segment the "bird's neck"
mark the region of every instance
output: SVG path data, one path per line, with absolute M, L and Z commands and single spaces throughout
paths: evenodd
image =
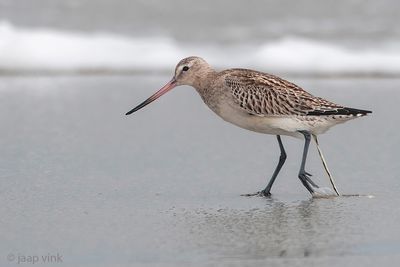
M 218 104 L 220 99 L 221 91 L 216 88 L 215 89 L 214 82 L 217 78 L 218 73 L 214 70 L 210 70 L 209 72 L 202 74 L 204 75 L 195 80 L 197 81 L 196 82 L 193 86 L 199 94 L 207 106 L 213 110 L 213 111 L 218 113 Z
M 217 72 L 214 70 L 210 68 L 210 69 L 205 70 L 200 73 L 197 73 L 196 78 L 192 86 L 202 95 L 207 93 L 207 91 L 209 91 L 212 86 L 211 86 L 216 76 Z

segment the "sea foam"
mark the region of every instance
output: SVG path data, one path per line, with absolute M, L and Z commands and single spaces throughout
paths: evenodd
M 278 70 L 290 72 L 331 73 L 366 73 L 382 74 L 387 73 L 396 74 L 400 73 L 400 44 L 399 49 L 379 48 L 375 48 L 351 49 L 332 44 L 298 38 L 291 38 L 289 37 L 277 42 L 263 45 L 257 53 L 260 59 L 267 64 L 269 64 Z
M 177 45 L 170 39 L 166 38 L 132 38 L 124 36 L 101 33 L 86 34 L 82 33 L 52 30 L 53 29 L 34 29 L 30 30 L 17 28 L 6 22 L 0 23 L 0 68 L 4 70 L 36 70 L 57 71 L 86 70 L 107 69 L 107 70 L 153 68 L 160 69 L 171 67 L 171 63 L 184 56 L 178 49 Z
M 126 71 L 171 71 L 180 58 L 192 55 L 198 55 L 203 57 L 213 65 L 219 68 L 236 67 L 258 68 L 268 72 L 283 72 L 301 74 L 323 74 L 330 75 L 357 74 L 366 75 L 370 74 L 395 75 L 400 75 L 400 49 L 386 48 L 366 48 L 362 50 L 351 49 L 334 44 L 314 40 L 295 37 L 286 37 L 275 41 L 262 44 L 247 44 L 190 43 L 182 43 L 167 37 L 134 37 L 104 33 L 90 33 L 74 32 L 51 29 L 30 29 L 17 27 L 7 22 L 0 22 L 0 71 L 45 71 L 49 72 L 66 71 L 93 71 L 106 70 L 111 72 Z

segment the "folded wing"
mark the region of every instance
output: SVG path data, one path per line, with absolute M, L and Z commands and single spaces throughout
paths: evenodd
M 346 115 L 364 115 L 371 112 L 369 111 L 344 107 L 319 97 L 315 97 L 298 86 L 276 76 L 260 72 L 249 71 L 242 69 L 233 69 L 224 78 L 225 84 L 231 91 L 234 101 L 244 110 L 250 114 L 258 116 L 283 116 L 288 115 L 311 116 Z

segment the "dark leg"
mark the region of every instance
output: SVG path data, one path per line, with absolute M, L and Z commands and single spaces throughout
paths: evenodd
M 311 138 L 311 136 L 309 132 L 305 131 L 299 131 L 304 135 L 305 141 L 305 142 L 302 159 L 300 170 L 298 176 L 302 183 L 311 194 L 315 193 L 312 187 L 312 186 L 317 187 L 315 183 L 311 181 L 310 177 L 311 175 L 305 171 L 305 167 L 308 151 Z
M 280 152 L 281 153 L 279 159 L 278 165 L 277 165 L 275 170 L 268 184 L 265 189 L 260 192 L 261 194 L 265 196 L 269 196 L 271 195 L 270 191 L 273 184 L 276 178 L 285 162 L 287 157 L 287 155 L 283 146 L 280 135 L 277 135 L 277 139 L 279 144 Z
M 277 135 L 277 139 L 279 144 L 280 152 L 281 154 L 280 155 L 278 164 L 268 184 L 265 189 L 256 193 L 252 194 L 246 194 L 243 196 L 251 196 L 258 195 L 267 196 L 267 197 L 271 195 L 270 191 L 273 184 L 285 161 L 287 157 L 285 150 L 282 143 L 280 135 Z

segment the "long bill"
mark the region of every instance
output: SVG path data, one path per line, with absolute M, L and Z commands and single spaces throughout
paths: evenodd
M 135 112 L 149 104 L 154 101 L 161 96 L 169 91 L 175 87 L 176 87 L 176 81 L 174 78 L 164 86 L 158 91 L 151 96 L 140 104 L 125 114 L 125 115 L 129 115 Z

